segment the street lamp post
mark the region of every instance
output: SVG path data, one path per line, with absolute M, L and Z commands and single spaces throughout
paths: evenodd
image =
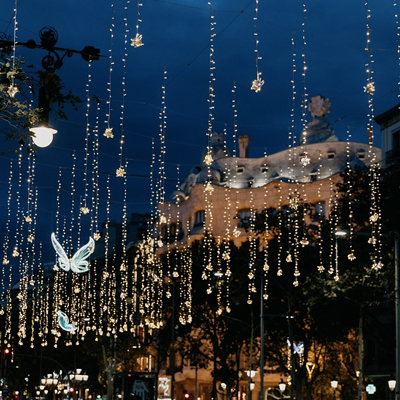
M 80 385 L 82 382 L 86 382 L 88 379 L 88 375 L 84 373 L 82 375 L 82 370 L 77 368 L 75 372 L 70 372 L 68 376 L 70 381 L 74 384 L 75 383 L 79 384 L 78 385 L 78 393 L 76 393 L 77 397 L 80 398 Z M 76 391 L 74 389 L 74 396 L 75 398 L 75 393 Z

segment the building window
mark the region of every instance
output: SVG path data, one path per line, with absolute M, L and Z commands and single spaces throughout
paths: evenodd
M 250 209 L 242 209 L 238 211 L 238 227 L 241 228 L 249 228 L 252 218 L 252 214 Z
M 400 147 L 400 131 L 395 131 L 397 132 L 393 132 L 392 137 L 392 149 L 399 149 Z
M 136 363 L 139 371 L 142 372 L 154 372 L 155 370 L 155 360 L 154 356 L 150 355 L 146 356 L 143 356 L 136 359 Z
M 267 173 L 268 171 L 268 166 L 263 166 L 261 167 L 260 168 L 260 172 L 263 173 Z
M 204 224 L 205 218 L 205 210 L 200 210 L 196 212 L 195 215 L 194 227 L 202 226 Z
M 359 159 L 365 159 L 365 151 L 362 149 L 358 151 L 357 155 Z
M 335 151 L 332 150 L 327 152 L 327 157 L 328 159 L 332 159 L 335 158 Z
M 244 167 L 240 166 L 241 167 L 237 167 L 237 172 L 238 174 L 242 174 L 244 171 Z
M 167 240 L 168 232 L 168 226 L 165 224 L 161 226 L 161 230 L 160 235 L 161 233 L 161 239 L 162 241 L 166 241 Z

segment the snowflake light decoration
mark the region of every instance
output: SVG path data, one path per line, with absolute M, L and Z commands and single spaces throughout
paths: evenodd
M 371 237 L 368 239 L 368 243 L 372 245 L 376 245 L 377 241 L 376 237 Z
M 308 244 L 309 246 L 309 241 L 306 239 L 302 239 L 300 242 L 300 243 L 302 246 L 303 247 L 307 246 Z
M 376 262 L 377 261 L 374 261 L 372 267 L 373 270 L 377 271 L 381 269 L 382 269 L 383 265 L 384 264 L 380 261 Z
M 264 84 L 264 80 L 261 79 L 261 73 L 260 71 L 257 75 L 257 79 L 253 80 L 252 83 L 251 90 L 254 90 L 256 92 L 260 92 Z
M 126 172 L 125 171 L 123 167 L 122 166 L 120 167 L 116 170 L 116 177 L 125 177 Z
M 288 254 L 286 258 L 286 262 L 291 263 L 292 262 L 292 258 L 291 254 Z
M 235 227 L 233 231 L 233 236 L 237 238 L 240 236 L 240 231 Z
M 296 198 L 291 198 L 289 201 L 289 205 L 291 209 L 297 210 L 298 206 L 298 199 Z
M 317 268 L 318 272 L 322 273 L 323 271 L 324 273 L 325 269 L 323 265 L 321 265 L 317 266 Z
M 135 37 L 136 38 L 131 39 L 131 46 L 135 47 L 136 48 L 143 46 L 145 44 L 142 41 L 142 35 L 138 33 L 137 33 Z
M 357 258 L 356 257 L 354 253 L 353 252 L 349 254 L 348 255 L 348 260 L 353 261 Z
M 32 218 L 28 215 L 26 216 L 25 217 L 25 222 L 30 223 L 32 223 Z
M 101 236 L 99 232 L 95 232 L 93 235 L 94 240 L 97 241 L 99 240 Z
M 228 261 L 226 260 L 230 260 L 230 256 L 229 253 L 225 252 L 222 254 L 222 259 Z
M 212 182 L 207 182 L 205 189 L 205 191 L 211 193 L 209 194 L 213 193 L 214 189 L 211 183 Z
M 160 218 L 160 224 L 165 224 L 167 221 L 166 217 L 164 216 L 166 215 L 161 215 Z
M 2 262 L 3 265 L 8 265 L 10 261 L 6 258 L 4 258 Z
M 13 257 L 17 257 L 19 256 L 19 252 L 17 248 L 16 247 L 13 249 L 12 256 Z
M 210 165 L 212 164 L 213 160 L 213 158 L 211 154 L 209 153 L 207 153 L 204 159 L 204 163 L 209 166 Z
M 107 138 L 113 138 L 114 136 L 113 132 L 113 128 L 107 127 L 105 130 L 104 134 L 103 135 Z
M 300 161 L 301 163 L 304 167 L 310 164 L 310 158 L 309 158 L 307 153 L 305 153 L 301 156 Z
M 33 243 L 34 239 L 34 235 L 32 234 L 31 234 L 27 237 L 27 241 L 30 243 Z
M 277 271 L 277 276 L 279 277 L 283 275 L 283 271 L 280 267 Z
M 373 223 L 378 221 L 379 217 L 380 216 L 376 213 L 374 213 L 374 214 L 370 216 L 370 222 Z
M 372 94 L 375 90 L 375 86 L 373 82 L 369 82 L 364 88 L 364 92 L 369 93 L 367 94 Z
M 86 215 L 87 214 L 89 213 L 89 208 L 85 206 L 82 206 L 80 209 L 80 211 L 81 213 Z

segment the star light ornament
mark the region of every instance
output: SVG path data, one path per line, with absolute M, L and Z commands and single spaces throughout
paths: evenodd
M 260 92 L 264 84 L 264 80 L 261 79 L 261 72 L 260 72 L 258 73 L 257 74 L 257 79 L 253 80 L 252 83 L 251 90 L 254 90 L 256 92 Z
M 72 258 L 68 258 L 63 248 L 56 238 L 54 233 L 51 233 L 51 239 L 52 243 L 57 255 L 58 259 L 58 264 L 61 269 L 67 272 L 70 270 L 76 273 L 83 273 L 89 271 L 89 263 L 86 259 L 94 252 L 95 246 L 95 242 L 90 236 L 87 244 L 83 246 L 74 254 Z
M 103 134 L 106 138 L 111 139 L 114 137 L 113 130 L 113 128 L 108 127 L 107 129 L 106 127 L 104 134 Z
M 72 333 L 76 331 L 77 329 L 77 327 L 71 323 L 70 324 L 68 316 L 65 313 L 61 311 L 57 311 L 57 318 L 59 326 L 64 330 Z
M 138 33 L 137 33 L 135 37 L 136 38 L 131 39 L 131 46 L 135 47 L 136 48 L 143 46 L 145 44 L 142 41 L 142 35 Z

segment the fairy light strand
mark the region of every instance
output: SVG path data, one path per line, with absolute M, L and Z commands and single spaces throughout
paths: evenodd
M 255 42 L 256 66 L 256 79 L 252 81 L 251 90 L 253 90 L 256 92 L 260 92 L 264 83 L 264 82 L 261 78 L 261 74 L 262 74 L 259 70 L 259 62 L 262 58 L 259 53 L 259 44 L 258 23 L 259 1 L 260 0 L 256 0 L 255 11 L 254 22 L 255 32 L 254 30 Z

